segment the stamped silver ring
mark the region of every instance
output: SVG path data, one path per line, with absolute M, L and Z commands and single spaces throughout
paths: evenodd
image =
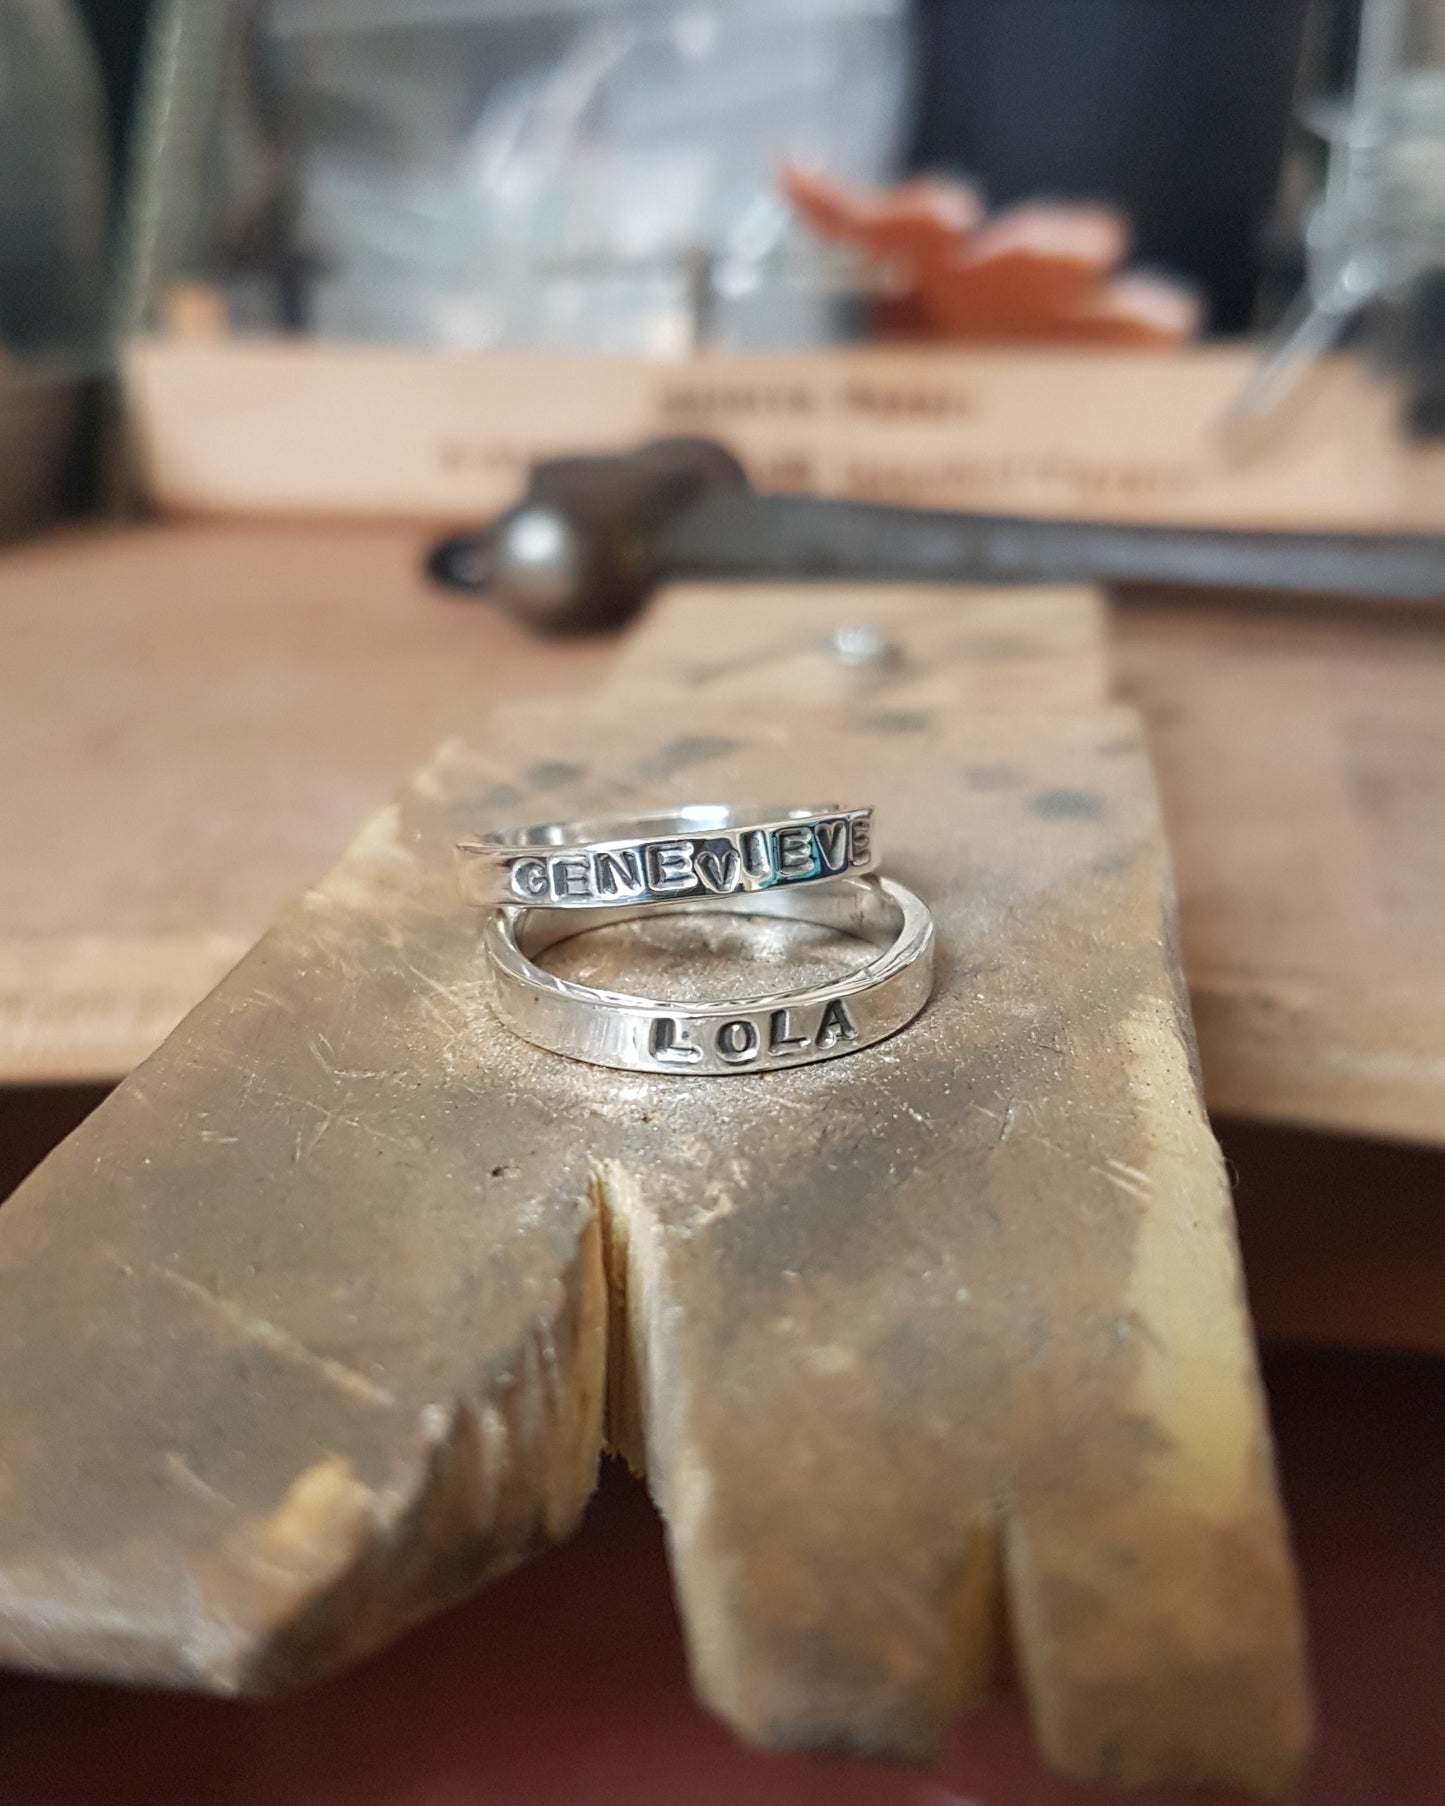
M 821 887 L 779 888 L 745 895 L 578 913 L 544 906 L 500 909 L 487 918 L 482 932 L 492 974 L 494 1007 L 502 1022 L 522 1038 L 555 1053 L 602 1066 L 652 1073 L 719 1076 L 797 1066 L 850 1054 L 897 1032 L 923 1009 L 932 987 L 934 928 L 928 909 L 911 891 L 887 879 L 848 876 Z M 703 1003 L 674 1003 L 594 988 L 556 976 L 534 963 L 536 955 L 572 935 L 657 912 L 783 918 L 836 930 L 879 948 L 875 957 L 847 976 L 810 987 Z
M 836 805 L 788 809 L 694 805 L 655 815 L 545 824 L 458 843 L 459 879 L 464 900 L 483 907 L 533 904 L 573 910 L 648 907 L 680 900 L 757 894 L 771 889 L 825 881 L 873 869 L 872 808 L 842 810 Z

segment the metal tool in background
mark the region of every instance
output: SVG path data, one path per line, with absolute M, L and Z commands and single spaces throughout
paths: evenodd
M 630 619 L 659 581 L 686 576 L 986 583 L 1087 581 L 1175 585 L 1445 604 L 1445 534 L 1327 533 L 1252 531 L 924 510 L 816 496 L 754 493 L 739 461 L 719 443 L 698 436 L 654 440 L 631 452 L 558 458 L 534 464 L 525 498 L 479 534 L 444 540 L 431 554 L 427 566 L 435 581 L 457 590 L 489 594 L 504 611 L 535 630 L 559 634 L 604 629 Z

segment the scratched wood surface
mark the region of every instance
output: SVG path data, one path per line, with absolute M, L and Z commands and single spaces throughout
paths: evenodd
M 623 696 L 644 687 L 684 692 L 715 706 L 733 705 L 761 709 L 867 705 L 902 713 L 939 704 L 972 712 L 1097 708 L 1111 693 L 1105 607 L 1100 591 L 1088 586 L 969 587 L 816 583 L 740 585 L 674 584 L 658 599 L 644 630 L 625 638 L 603 681 L 602 695 Z M 862 630 L 876 639 L 876 657 L 840 656 L 836 636 Z
M 293 894 L 320 873 L 408 770 L 492 699 L 565 694 L 597 679 L 618 656 L 617 640 L 539 643 L 486 608 L 441 599 L 419 579 L 423 542 L 404 533 L 214 527 L 78 534 L 0 554 L 0 608 L 7 650 L 0 668 L 0 982 L 0 1082 L 114 1081 L 143 1059 L 246 951 Z M 1103 619 L 1086 591 L 1016 596 L 1006 613 L 986 591 L 950 611 L 944 683 L 995 705 L 1050 707 L 1104 695 Z M 898 592 L 912 640 L 927 628 L 926 591 Z M 858 678 L 840 686 L 821 657 L 810 669 L 815 699 L 852 693 Z
M 0 1081 L 114 1081 L 144 1058 L 256 940 L 293 895 L 321 874 L 412 767 L 494 696 L 560 695 L 593 680 L 612 650 L 596 643 L 543 646 L 487 609 L 447 605 L 420 581 L 421 541 L 396 533 L 207 526 L 194 529 L 79 530 L 0 553 L 0 1039 Z
M 0 1650 L 37 1666 L 228 1688 L 281 1685 L 346 1659 L 574 1524 L 605 1432 L 645 1469 L 665 1514 L 696 1684 L 708 1703 L 752 1740 L 921 1752 L 1012 1663 L 1049 1760 L 1072 1774 L 1284 1783 L 1307 1735 L 1298 1613 L 1239 1277 L 1225 1174 L 1203 1114 L 1176 964 L 1169 871 L 1136 718 L 1123 710 L 959 719 L 955 711 L 756 716 L 646 703 L 591 716 L 579 704 L 509 713 L 446 751 L 0 1212 L 0 1426 L 9 1464 L 0 1509 Z M 622 1076 L 556 1059 L 508 1037 L 487 1011 L 472 916 L 455 905 L 449 842 L 489 819 L 774 792 L 873 799 L 884 863 L 933 904 L 943 945 L 937 993 L 924 1017 L 893 1041 L 823 1067 L 717 1082 Z M 678 967 L 662 925 L 569 943 L 609 983 Z M 713 975 L 837 959 L 804 936 L 799 944 L 719 942 Z
M 540 647 L 484 610 L 441 603 L 418 580 L 419 541 L 399 532 L 213 525 L 69 536 L 0 556 L 0 770 L 0 1077 L 7 1081 L 114 1080 L 144 1057 L 253 942 L 289 896 L 320 872 L 405 769 L 488 698 L 574 691 L 620 659 L 665 660 L 646 640 Z M 1211 1103 L 1245 1116 L 1445 1143 L 1445 913 L 1437 908 L 1445 819 L 1445 632 L 1296 616 L 1253 622 L 1178 604 L 1114 616 L 1110 649 L 1122 686 L 1146 713 L 1180 879 L 1185 957 Z M 1040 707 L 1098 694 L 1098 651 L 1075 610 L 1071 655 L 1015 622 L 939 673 L 976 707 L 1004 695 Z M 881 688 L 875 673 L 847 674 L 804 646 L 775 661 L 784 684 L 805 678 L 816 698 Z M 780 614 L 754 623 L 770 657 L 794 630 Z M 696 674 L 697 648 L 684 645 L 677 669 Z M 934 680 L 908 666 L 887 685 Z M 926 630 L 909 603 L 906 639 Z
M 1052 707 L 1090 706 L 1112 685 L 1144 712 L 1181 891 L 1182 945 L 1210 1108 L 1230 1115 L 1445 1144 L 1445 628 L 1418 616 L 1239 612 L 1204 605 L 1134 606 L 1111 617 L 1098 660 L 1088 591 L 1034 591 L 1036 608 L 1058 610 L 1050 639 L 1011 634 L 1008 591 L 986 593 L 967 624 L 950 614 L 936 591 L 876 591 L 824 585 L 731 590 L 724 609 L 707 585 L 675 586 L 650 631 L 623 645 L 607 683 L 678 685 L 707 703 L 870 697 L 896 710 L 947 696 L 974 712 L 1047 697 Z M 828 629 L 848 623 L 879 627 L 896 652 L 892 663 L 848 668 L 827 654 Z

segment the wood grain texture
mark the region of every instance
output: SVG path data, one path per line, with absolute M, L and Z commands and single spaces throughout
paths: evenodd
M 1077 1774 L 1284 1784 L 1306 1737 L 1299 1624 L 1219 1156 L 1203 1117 L 1178 979 L 1168 867 L 1137 723 L 1126 711 L 972 721 L 862 717 L 854 731 L 801 718 L 737 732 L 735 711 L 666 710 L 655 700 L 604 725 L 575 706 L 497 716 L 474 745 L 454 744 L 0 1213 L 0 1423 L 10 1467 L 0 1506 L 0 1647 L 32 1664 L 231 1687 L 279 1684 L 341 1661 L 573 1523 L 601 1440 L 604 1373 L 614 1440 L 643 1462 L 664 1511 L 696 1680 L 707 1702 L 755 1741 L 921 1751 L 996 1678 L 1009 1628 L 1041 1743 L 1053 1764 Z M 868 794 L 879 805 L 883 862 L 934 905 L 943 947 L 938 993 L 918 1024 L 890 1042 L 830 1065 L 726 1083 L 622 1076 L 552 1058 L 507 1037 L 486 1010 L 472 917 L 455 906 L 449 842 L 480 820 L 778 791 Z M 587 956 L 614 977 L 651 956 L 636 932 Z
M 1445 1141 L 1445 632 L 1418 621 L 1236 617 L 1183 608 L 1164 612 L 1131 610 L 1116 621 L 1115 656 L 1121 690 L 1145 712 L 1182 894 L 1183 949 L 1211 1107 L 1223 1113 L 1440 1144 Z
M 905 714 L 915 698 L 952 701 L 974 712 L 1023 706 L 1086 707 L 1099 702 L 1111 672 L 1145 716 L 1181 888 L 1184 956 L 1210 1108 L 1243 1117 L 1445 1143 L 1445 633 L 1418 615 L 1241 614 L 1203 605 L 1117 610 L 1103 634 L 1090 590 L 976 591 L 968 619 L 951 612 L 949 591 L 816 586 L 676 586 L 660 606 L 652 630 L 623 647 L 608 684 L 678 684 L 707 701 L 866 702 Z M 841 667 L 823 648 L 828 629 L 851 621 L 878 626 L 898 645 L 898 662 L 879 670 Z
M 0 772 L 0 1075 L 6 1082 L 113 1081 L 141 1061 L 256 940 L 292 896 L 322 872 L 410 769 L 492 697 L 567 693 L 600 671 L 609 651 L 598 643 L 543 647 L 486 608 L 447 605 L 420 579 L 421 540 L 392 532 L 217 528 L 74 532 L 0 556 Z
M 620 698 L 641 688 L 681 691 L 711 706 L 733 704 L 765 709 L 863 705 L 902 712 L 938 705 L 985 712 L 1091 708 L 1105 703 L 1110 692 L 1104 603 L 1098 590 L 1085 586 L 969 587 L 821 583 L 675 584 L 656 600 L 644 629 L 625 640 L 607 675 L 601 694 Z M 861 665 L 842 662 L 829 645 L 834 632 L 860 626 L 877 632 L 888 650 L 882 659 Z
M 728 657 L 703 656 L 706 693 L 722 701 L 765 676 L 799 705 L 888 690 L 956 694 L 970 708 L 1052 706 L 1097 698 L 1099 654 L 1090 604 L 1036 600 L 1030 627 L 992 591 L 972 595 L 977 634 L 952 614 L 935 628 L 896 591 L 891 632 L 913 649 L 902 673 L 847 675 L 811 647 L 836 605 L 812 600 L 805 634 L 780 604 L 750 616 L 769 592 L 737 591 L 650 616 L 649 631 L 619 642 L 539 646 L 484 609 L 442 603 L 420 582 L 418 540 L 400 532 L 245 526 L 76 534 L 1 557 L 0 783 L 0 1079 L 113 1081 L 146 1056 L 390 791 L 399 773 L 488 699 L 576 690 L 620 661 L 632 678 L 698 674 L 697 620 L 704 611 Z M 1445 927 L 1438 859 L 1445 842 L 1445 636 L 1429 626 L 1288 616 L 1251 621 L 1179 604 L 1115 614 L 1111 649 L 1127 694 L 1146 711 L 1181 885 L 1185 954 L 1211 1104 L 1243 1115 L 1445 1143 Z M 839 618 L 859 618 L 858 591 L 833 591 Z

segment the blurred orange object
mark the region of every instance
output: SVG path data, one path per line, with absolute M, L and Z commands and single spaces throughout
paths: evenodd
M 1162 277 L 1117 273 L 1129 250 L 1129 222 L 1116 211 L 1105 206 L 1040 202 L 1020 204 L 989 219 L 978 194 L 966 184 L 926 178 L 879 191 L 852 187 L 820 174 L 789 166 L 782 172 L 782 189 L 819 235 L 851 245 L 870 259 L 894 268 L 904 291 L 877 308 L 876 321 L 882 337 L 960 341 L 981 339 L 1154 347 L 1182 345 L 1197 336 L 1201 323 L 1200 301 L 1186 286 Z

